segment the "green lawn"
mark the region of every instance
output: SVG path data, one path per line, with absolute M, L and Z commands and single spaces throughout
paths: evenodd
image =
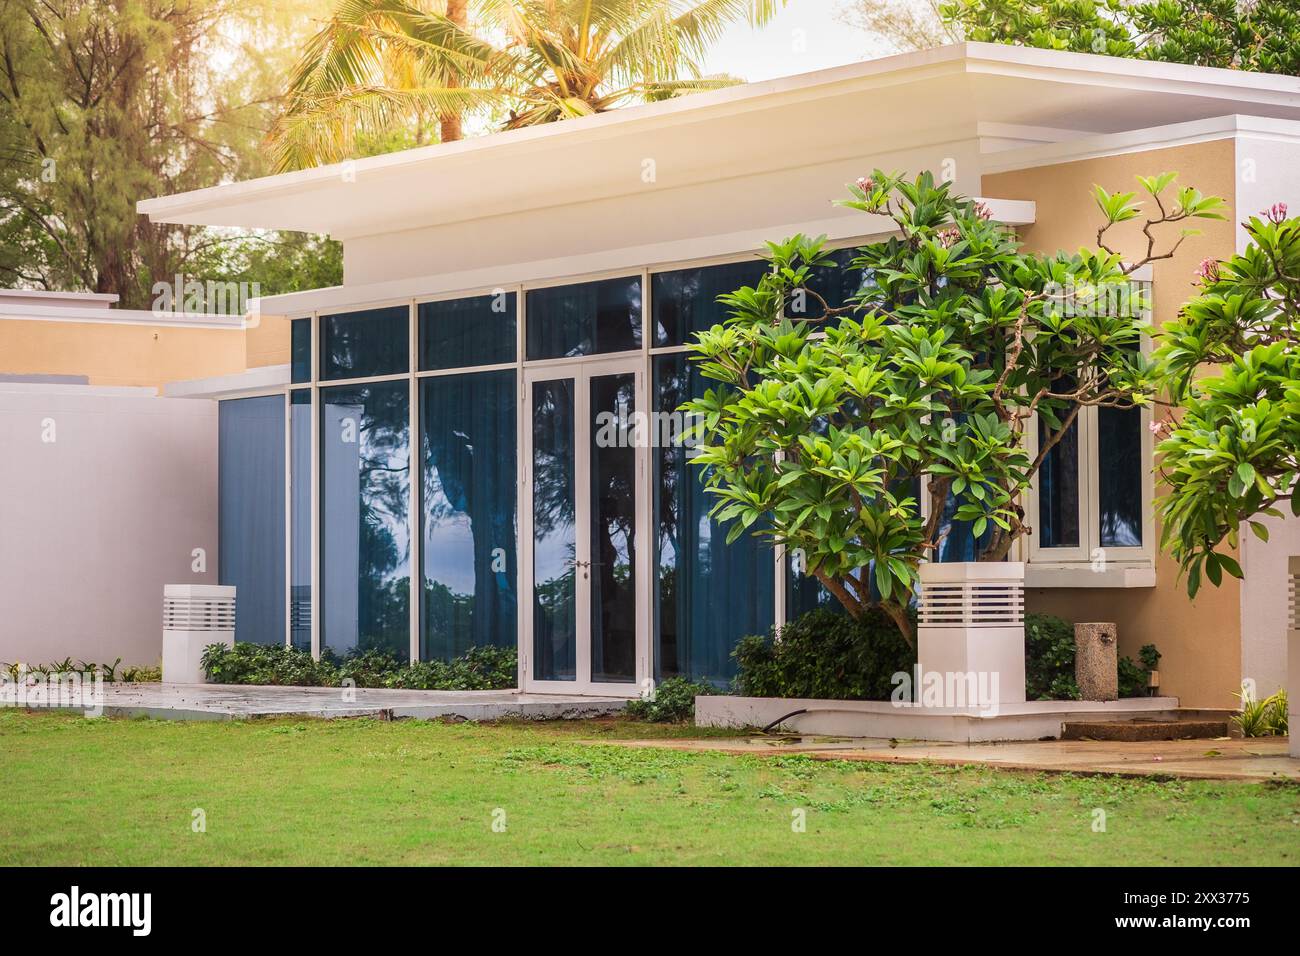
M 622 721 L 482 725 L 415 722 L 279 720 L 221 723 L 134 721 L 0 710 L 0 863 L 83 864 L 982 864 L 1289 864 L 1300 858 L 1300 787 L 1281 785 L 1078 777 L 935 766 L 821 762 L 798 756 L 743 757 L 581 744 L 578 740 L 691 733 Z M 792 810 L 806 813 L 806 832 L 792 832 Z M 1092 831 L 1095 809 L 1106 811 L 1106 833 Z M 207 832 L 193 833 L 191 820 L 202 809 Z M 494 811 L 504 811 L 505 832 L 493 832 Z

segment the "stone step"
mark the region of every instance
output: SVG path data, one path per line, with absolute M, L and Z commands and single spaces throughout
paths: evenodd
M 1227 720 L 1206 719 L 1151 719 L 1136 718 L 1124 720 L 1065 721 L 1063 725 L 1062 739 L 1070 740 L 1129 741 L 1145 741 L 1216 738 L 1229 736 L 1229 725 Z

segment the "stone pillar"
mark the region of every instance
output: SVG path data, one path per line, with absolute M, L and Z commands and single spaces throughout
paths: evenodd
M 1076 660 L 1075 665 L 1076 680 L 1082 699 L 1088 701 L 1110 701 L 1118 699 L 1117 642 L 1117 625 L 1113 623 L 1076 623 L 1075 628 Z

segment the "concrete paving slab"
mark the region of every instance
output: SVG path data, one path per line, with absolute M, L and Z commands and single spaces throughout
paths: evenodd
M 426 719 L 446 718 L 479 721 L 512 718 L 535 719 L 572 719 L 610 715 L 622 710 L 627 701 L 617 698 L 522 693 L 515 691 L 423 691 L 356 688 L 346 697 L 343 688 L 285 687 L 207 684 L 117 683 L 105 685 L 103 713 L 110 716 L 147 716 L 160 719 L 195 720 L 223 720 L 270 716 L 305 716 L 335 718 L 363 716 Z
M 599 741 L 603 744 L 756 755 L 805 754 L 816 759 L 885 762 L 930 762 L 948 765 L 977 765 L 1020 770 L 1230 780 L 1286 780 L 1300 782 L 1300 759 L 1287 756 L 1288 737 L 1148 741 L 1068 741 L 1062 740 L 971 744 L 906 741 L 867 738 L 774 736 L 722 739 Z

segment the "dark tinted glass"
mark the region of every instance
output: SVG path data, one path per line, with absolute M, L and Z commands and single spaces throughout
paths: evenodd
M 405 373 L 409 368 L 409 310 L 405 305 L 367 311 L 321 316 L 320 370 L 322 379 L 333 380 Z
M 321 577 L 323 616 L 321 624 L 322 647 L 340 656 L 372 650 L 384 651 L 403 661 L 409 658 L 410 491 L 409 430 L 409 386 L 406 380 L 321 389 L 320 441 L 321 445 L 320 493 Z
M 653 396 L 660 423 L 653 433 L 654 481 L 652 486 L 655 536 L 654 604 L 657 679 L 680 675 L 724 685 L 735 676 L 735 662 L 730 653 L 739 639 L 748 634 L 767 634 L 774 621 L 774 552 L 767 541 L 745 533 L 731 544 L 725 543 L 728 529 L 707 518 L 715 499 L 704 490 L 699 468 L 689 463 L 689 451 L 681 442 L 685 420 L 675 411 L 682 402 L 701 394 L 709 385 L 683 354 L 669 354 L 653 358 Z
M 716 300 L 719 295 L 732 293 L 745 286 L 755 287 L 770 264 L 758 258 L 749 261 L 660 273 L 651 276 L 652 304 L 654 319 L 654 345 L 659 346 L 682 345 L 691 339 L 692 333 L 708 329 L 726 319 L 728 310 Z
M 1040 468 L 1038 476 L 1039 512 L 1037 528 L 1038 546 L 1042 548 L 1065 547 L 1080 547 L 1079 512 L 1078 425 L 1076 420 L 1048 453 Z M 1048 438 L 1046 425 L 1040 421 L 1039 426 L 1040 447 Z
M 422 303 L 418 305 L 419 334 L 419 370 L 445 369 L 514 362 L 516 354 L 516 293 L 502 293 L 469 298 Z
M 1141 547 L 1143 543 L 1142 498 L 1142 430 L 1140 409 L 1098 408 L 1100 542 L 1103 547 Z
M 624 351 L 641 348 L 641 278 L 637 276 L 527 291 L 527 359 L 534 360 Z
M 423 511 L 421 659 L 450 660 L 474 646 L 516 646 L 516 443 L 516 377 L 512 370 L 426 378 L 420 381 Z
M 310 382 L 311 378 L 311 340 L 311 320 L 307 318 L 291 320 L 291 382 L 296 383 Z
M 575 436 L 576 394 L 573 378 L 534 382 L 532 387 L 533 429 L 532 479 L 534 548 L 533 565 L 533 677 L 542 680 L 576 680 L 577 620 L 575 561 L 577 540 L 575 522 L 576 487 Z

